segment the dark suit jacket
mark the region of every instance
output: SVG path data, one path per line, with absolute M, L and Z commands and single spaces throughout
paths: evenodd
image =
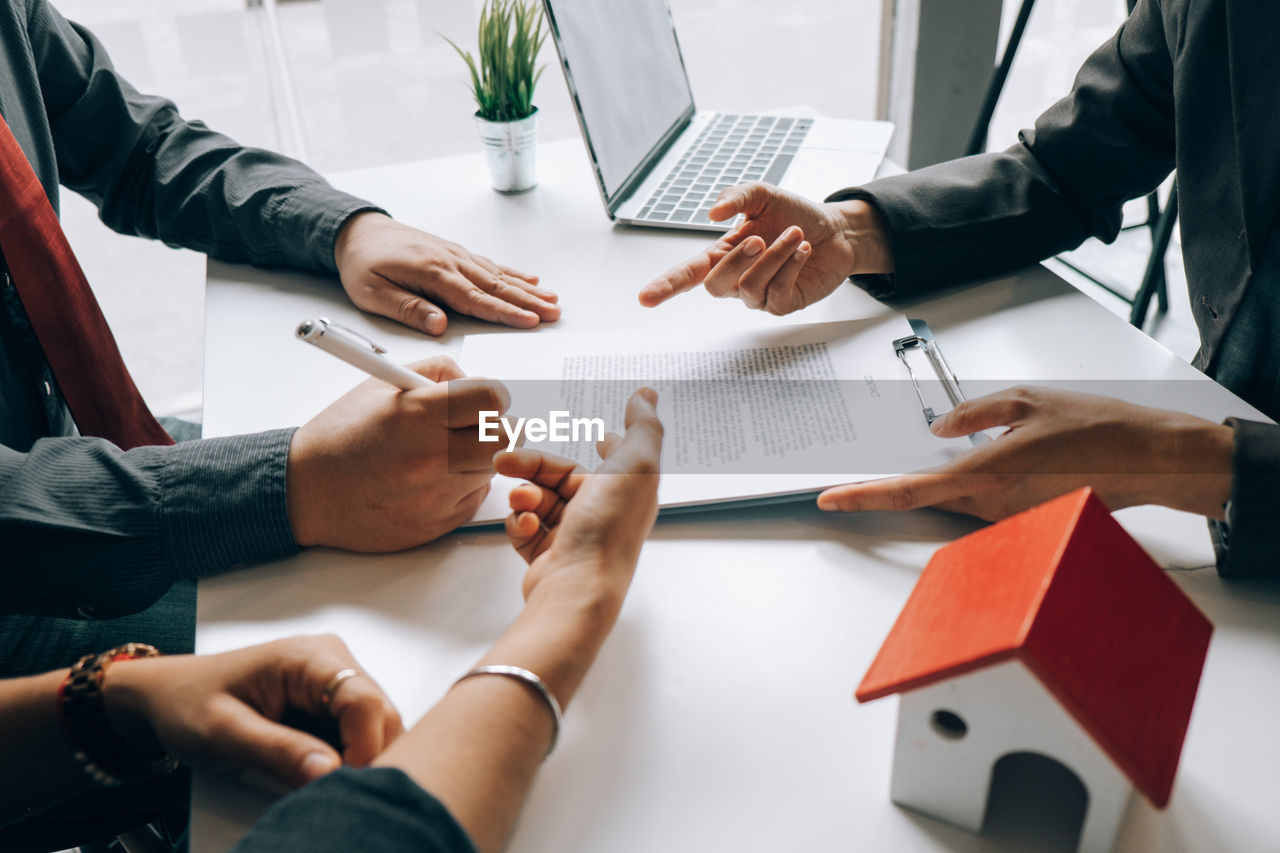
M 1149 193 L 1177 168 L 1183 249 L 1193 313 L 1203 340 L 1194 364 L 1211 369 L 1215 352 L 1264 251 L 1280 210 L 1280 4 L 1273 0 L 1140 0 L 1127 22 L 1084 64 L 1069 95 L 1045 112 L 1015 146 L 1002 153 L 965 158 L 834 194 L 830 200 L 867 199 L 882 212 L 892 236 L 895 274 L 854 279 L 877 296 L 899 295 L 962 279 L 996 275 L 1074 247 L 1090 236 L 1112 242 L 1120 229 L 1123 202 Z M 1220 551 L 1219 568 L 1227 575 L 1280 573 L 1280 440 L 1280 426 L 1236 424 L 1235 477 L 1229 522 L 1231 547 Z
M 0 646 L 37 634 L 28 621 L 5 619 L 15 613 L 76 618 L 115 617 L 147 608 L 178 579 L 195 579 L 237 563 L 268 560 L 296 552 L 284 495 L 290 429 L 122 452 L 105 440 L 75 437 L 72 421 L 16 291 L 0 281 L 0 475 Z M 95 202 L 105 223 L 117 231 L 160 239 L 231 261 L 335 271 L 334 242 L 347 218 L 374 206 L 336 190 L 305 165 L 270 152 L 244 147 L 181 115 L 170 101 L 139 93 L 115 71 L 103 46 L 85 29 L 66 21 L 46 0 L 0 0 L 0 110 L 56 208 L 59 182 Z M 158 288 L 153 297 L 162 303 L 167 295 Z

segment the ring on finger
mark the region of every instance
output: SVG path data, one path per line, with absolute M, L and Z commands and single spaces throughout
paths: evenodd
M 326 707 L 330 705 L 336 692 L 340 689 L 341 685 L 351 678 L 359 674 L 359 670 L 352 668 L 347 668 L 341 670 L 333 675 L 324 686 L 322 693 L 321 704 Z

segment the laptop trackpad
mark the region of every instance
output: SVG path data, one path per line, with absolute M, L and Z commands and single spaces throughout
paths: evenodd
M 880 154 L 802 148 L 795 156 L 781 183 L 782 187 L 817 201 L 840 189 L 865 183 L 874 178 L 882 159 Z

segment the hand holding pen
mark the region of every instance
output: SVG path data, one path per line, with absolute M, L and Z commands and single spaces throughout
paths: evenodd
M 471 518 L 486 495 L 493 472 L 493 445 L 479 443 L 478 423 L 480 410 L 505 411 L 510 399 L 504 386 L 497 381 L 480 379 L 449 385 L 466 374 L 448 357 L 436 357 L 402 367 L 390 361 L 380 347 L 328 321 L 311 320 L 298 327 L 298 336 L 378 377 L 361 383 L 296 431 L 288 449 L 287 512 L 298 545 L 323 545 L 367 552 L 399 551 L 437 538 Z

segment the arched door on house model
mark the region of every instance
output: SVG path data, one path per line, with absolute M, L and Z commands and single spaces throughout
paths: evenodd
M 1035 752 L 1014 752 L 1002 756 L 993 767 L 983 831 L 1003 849 L 1007 845 L 1013 849 L 1073 853 L 1077 850 L 1088 806 L 1088 791 L 1075 773 L 1058 761 Z

